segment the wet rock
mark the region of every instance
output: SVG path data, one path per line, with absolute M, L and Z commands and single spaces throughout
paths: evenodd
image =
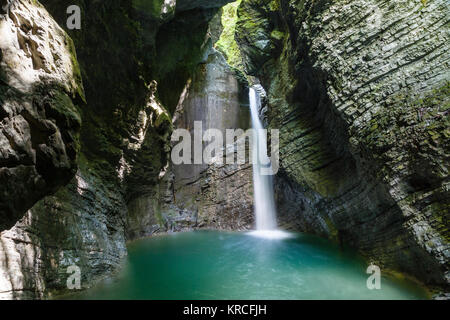
M 0 233 L 0 299 L 39 299 L 75 292 L 67 288 L 67 280 L 72 273 L 68 272 L 68 267 L 75 266 L 80 268 L 81 289 L 91 287 L 101 280 L 115 273 L 120 267 L 126 254 L 125 235 L 126 206 L 112 185 L 106 185 L 97 177 L 91 174 L 86 167 L 82 166 L 68 186 L 61 189 L 54 195 L 47 197 L 40 201 L 11 229 Z
M 177 0 L 176 3 L 176 10 L 179 11 L 185 11 L 194 9 L 198 8 L 205 9 L 215 8 L 219 8 L 230 2 L 232 2 L 232 0 Z
M 57 24 L 43 7 L 33 1 L 25 1 L 2 2 L 2 8 L 9 8 L 0 15 L 0 180 L 0 230 L 5 230 L 13 226 L 34 203 L 45 196 L 54 192 L 72 178 L 76 170 L 76 157 L 79 147 L 78 137 L 81 121 L 78 106 L 84 99 L 80 73 L 73 43 L 67 35 Z
M 213 228 L 231 230 L 249 229 L 253 222 L 253 203 L 252 170 L 250 165 L 224 164 L 216 162 L 209 164 L 192 164 L 170 165 L 157 190 L 153 193 L 135 199 L 129 203 L 129 237 L 134 238 L 160 232 L 190 230 L 200 228 Z M 181 96 L 174 119 L 174 129 L 188 129 L 194 138 L 194 121 L 201 121 L 204 132 L 208 129 L 217 129 L 223 132 L 225 156 L 228 151 L 234 155 L 237 151 L 233 142 L 226 148 L 226 129 L 247 129 L 250 121 L 247 100 L 242 101 L 240 91 L 246 89 L 240 86 L 233 71 L 219 52 L 211 49 L 204 64 L 200 65 Z M 194 154 L 192 154 L 192 163 L 194 163 Z
M 235 37 L 241 51 L 245 72 L 249 75 L 257 75 L 260 69 L 275 53 L 276 48 L 271 40 L 271 33 L 274 27 L 271 21 L 271 1 L 243 1 L 238 9 L 238 20 L 236 24 L 236 30 Z
M 171 99 L 177 99 L 193 70 L 203 58 L 208 23 L 218 10 L 218 6 L 195 7 L 178 13 L 174 13 L 174 1 L 151 0 L 147 1 L 127 1 L 41 0 L 60 26 L 65 28 L 67 17 L 66 10 L 69 5 L 79 5 L 82 15 L 82 26 L 80 30 L 67 30 L 77 47 L 80 73 L 74 71 L 72 79 L 78 80 L 78 75 L 83 74 L 87 104 L 83 108 L 80 140 L 77 146 L 79 170 L 75 180 L 70 180 L 76 170 L 75 155 L 68 143 L 64 144 L 66 154 L 49 143 L 44 145 L 41 140 L 49 135 L 54 142 L 60 134 L 64 142 L 77 135 L 58 131 L 62 125 L 71 128 L 76 117 L 67 110 L 55 104 L 51 97 L 60 103 L 79 95 L 79 88 L 69 81 L 62 81 L 62 92 L 67 92 L 67 99 L 57 90 L 55 94 L 45 88 L 38 92 L 46 98 L 45 113 L 55 119 L 55 123 L 34 121 L 35 114 L 45 109 L 36 103 L 37 111 L 15 105 L 0 110 L 0 116 L 21 113 L 14 128 L 19 128 L 26 122 L 36 123 L 36 137 L 31 131 L 31 143 L 15 143 L 28 134 L 23 130 L 1 142 L 14 142 L 14 149 L 0 148 L 5 151 L 5 162 L 18 157 L 26 164 L 32 164 L 33 158 L 54 159 L 51 166 L 43 167 L 43 173 L 52 174 L 53 181 L 59 181 L 66 162 L 58 160 L 67 158 L 67 163 L 73 164 L 72 173 L 62 184 L 67 184 L 54 194 L 43 198 L 47 193 L 40 194 L 34 201 L 41 199 L 27 214 L 23 221 L 16 222 L 21 216 L 12 217 L 9 226 L 16 225 L 1 235 L 3 245 L 0 249 L 0 257 L 6 257 L 11 264 L 1 261 L 2 280 L 0 290 L 8 298 L 39 298 L 66 292 L 67 267 L 73 263 L 82 269 L 82 288 L 89 286 L 119 270 L 126 254 L 125 237 L 127 227 L 128 205 L 143 195 L 151 194 L 157 190 L 161 173 L 165 171 L 170 150 L 171 114 L 176 106 L 171 104 Z M 44 44 L 64 47 L 71 39 L 60 39 L 59 34 L 65 34 L 59 27 L 45 26 L 42 30 L 33 28 L 38 18 L 33 16 L 24 23 L 18 45 L 8 43 L 7 50 L 23 47 L 23 57 L 32 72 L 24 72 L 22 76 L 39 75 L 41 80 L 53 67 L 47 63 L 47 51 L 42 51 L 34 42 L 47 28 L 55 39 Z M 68 69 L 56 69 L 54 78 L 65 80 L 66 73 L 72 75 L 73 50 L 67 53 L 55 51 L 57 60 Z M 12 190 L 28 192 L 34 188 L 43 191 L 41 180 L 26 179 L 34 174 L 23 170 L 22 176 L 16 175 L 17 183 L 28 184 L 26 188 Z M 43 14 L 45 9 L 36 1 L 15 1 L 30 4 Z M 33 143 L 37 143 L 42 150 L 33 154 Z M 0 72 L 0 81 L 3 86 L 4 72 Z M 0 101 L 4 97 L 2 85 L 0 89 Z M 11 39 L 2 35 L 0 42 Z M 17 85 L 25 88 L 22 82 L 16 81 Z M 1 56 L 8 54 L 2 47 Z M 180 79 L 180 84 L 174 83 L 173 79 Z M 6 17 L 9 24 L 14 18 Z
M 214 163 L 210 165 L 173 165 L 172 170 L 174 174 L 174 205 L 181 208 L 186 208 L 195 215 L 197 224 L 207 228 L 230 229 L 238 229 L 247 228 L 253 220 L 251 192 L 252 188 L 251 166 L 247 165 L 221 164 Z M 246 88 L 241 87 L 233 71 L 220 53 L 212 49 L 205 64 L 201 66 L 195 75 L 192 82 L 186 89 L 186 95 L 180 99 L 178 111 L 174 119 L 174 128 L 187 128 L 194 137 L 194 121 L 201 121 L 203 130 L 212 129 L 217 129 L 221 131 L 224 139 L 224 153 L 229 152 L 234 153 L 236 148 L 234 143 L 226 140 L 226 129 L 248 129 L 250 122 L 248 100 L 240 100 L 240 91 L 247 91 Z
M 381 3 L 367 0 L 346 2 L 318 1 L 265 1 L 264 7 L 251 0 L 244 0 L 240 6 L 237 39 L 244 56 L 247 71 L 258 76 L 267 92 L 269 127 L 280 129 L 280 153 L 281 165 L 277 191 L 282 223 L 285 227 L 320 234 L 357 248 L 370 260 L 385 268 L 405 272 L 432 286 L 448 288 L 449 225 L 448 220 L 448 117 L 444 116 L 448 103 L 448 37 L 445 17 L 448 11 L 445 1 Z M 257 45 L 257 39 L 271 42 L 275 50 L 270 53 Z M 247 36 L 258 35 L 258 39 Z

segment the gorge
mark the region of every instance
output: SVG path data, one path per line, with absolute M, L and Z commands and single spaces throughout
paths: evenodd
M 73 295 L 77 298 L 194 299 L 332 299 L 340 296 L 352 299 L 394 299 L 449 298 L 449 129 L 450 74 L 449 67 L 449 7 L 446 0 L 110 0 L 0 0 L 0 299 L 49 299 Z M 174 163 L 171 158 L 173 131 L 182 128 L 194 136 L 195 122 L 201 122 L 203 129 L 219 129 L 225 138 L 227 129 L 267 128 L 279 130 L 279 169 L 273 177 L 253 174 L 260 166 L 248 162 Z M 366 268 L 371 263 L 381 267 L 383 290 L 368 290 Z M 67 287 L 68 267 L 75 265 L 81 269 L 81 290 L 75 293 Z M 81 9 L 81 29 L 67 29 L 67 7 L 75 5 Z M 254 229 L 287 231 L 283 239 L 267 239 L 249 236 Z M 237 157 L 240 136 L 223 146 L 224 156 Z M 268 214 L 277 211 L 277 221 L 272 218 L 254 216 L 254 212 Z M 222 270 L 222 278 L 209 281 L 216 269 Z M 165 291 L 166 282 L 180 290 Z M 328 289 L 333 280 L 342 286 Z

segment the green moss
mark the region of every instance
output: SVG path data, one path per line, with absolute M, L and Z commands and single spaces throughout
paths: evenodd
M 449 220 L 450 204 L 444 200 L 440 202 L 436 202 L 430 205 L 429 210 L 431 212 L 432 218 L 431 223 L 433 227 L 442 237 L 446 242 L 450 242 L 450 235 Z M 443 196 L 445 197 L 445 193 Z
M 325 222 L 326 223 L 329 234 L 329 238 L 332 240 L 337 241 L 339 232 L 338 231 L 331 220 L 328 216 L 324 215 L 322 217 Z
M 269 3 L 269 9 L 272 11 L 279 11 L 281 9 L 280 0 L 274 0 Z
M 78 61 L 75 46 L 73 41 L 66 33 L 66 42 L 68 50 L 70 54 L 73 72 L 73 78 L 75 82 L 74 84 L 76 87 L 76 94 L 81 98 L 84 103 L 88 103 L 86 101 L 82 80 L 81 70 Z
M 279 5 L 277 1 L 263 0 L 259 1 L 251 0 L 243 0 L 237 10 L 237 17 L 235 37 L 242 54 L 246 73 L 253 76 L 257 76 L 265 66 L 269 66 L 279 55 L 282 49 L 282 41 L 285 37 L 281 31 L 286 27 L 281 22 L 279 16 L 280 12 L 278 10 Z
M 149 13 L 152 17 L 157 18 L 158 18 L 161 13 L 162 9 L 163 0 L 132 0 L 132 4 L 133 8 L 137 10 L 142 12 Z
M 46 104 L 46 111 L 47 115 L 55 118 L 60 122 L 59 125 L 66 128 L 77 128 L 81 127 L 81 117 L 77 109 L 73 104 L 71 99 L 63 92 L 59 90 L 52 90 L 52 100 Z M 61 123 L 64 121 L 65 123 Z
M 218 41 L 215 45 L 215 48 L 221 52 L 225 57 L 229 65 L 234 68 L 242 71 L 243 69 L 242 58 L 240 50 L 235 40 L 235 31 L 237 19 L 237 9 L 241 2 L 241 0 L 238 0 L 227 5 L 223 7 L 222 19 L 223 31 Z
M 282 32 L 278 30 L 273 30 L 271 33 L 271 38 L 275 39 L 276 40 L 281 41 L 284 37 L 285 34 Z
M 448 155 L 450 151 L 449 137 L 450 120 L 448 113 L 448 106 L 450 102 L 450 82 L 446 82 L 440 87 L 421 96 L 416 95 L 412 92 L 405 92 L 389 99 L 384 107 L 380 108 L 369 123 L 358 134 L 358 139 L 361 150 L 372 158 L 375 165 L 374 174 L 382 181 L 388 181 L 394 179 L 402 178 L 409 183 L 414 193 L 421 193 L 440 188 L 441 184 L 448 176 Z
M 154 125 L 156 127 L 154 128 L 159 128 L 162 124 L 167 123 L 169 126 L 172 123 L 169 114 L 166 112 L 162 112 L 157 118 Z

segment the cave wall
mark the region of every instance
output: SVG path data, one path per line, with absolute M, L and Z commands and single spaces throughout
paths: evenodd
M 42 166 L 48 171 L 50 188 L 42 184 L 39 178 L 19 179 L 21 184 L 7 190 L 24 190 L 21 200 L 28 199 L 29 180 L 38 184 L 38 193 L 29 196 L 34 201 L 20 208 L 9 221 L 5 228 L 9 228 L 17 221 L 14 227 L 1 233 L 1 274 L 0 291 L 3 298 L 43 298 L 66 292 L 67 266 L 75 264 L 82 269 L 82 288 L 86 288 L 119 270 L 126 253 L 126 238 L 128 205 L 133 199 L 157 189 L 170 151 L 171 118 L 186 81 L 202 60 L 207 41 L 208 23 L 225 1 L 191 1 L 184 7 L 174 1 L 153 0 L 137 1 L 114 0 L 110 1 L 59 0 L 27 1 L 14 1 L 26 7 L 24 24 L 12 27 L 29 33 L 28 48 L 35 48 L 36 29 L 33 25 L 42 20 L 47 24 L 41 29 L 53 31 L 43 44 L 51 47 L 50 37 L 54 36 L 61 47 L 54 51 L 54 58 L 59 55 L 67 69 L 60 71 L 57 63 L 46 67 L 56 67 L 56 76 L 64 90 L 53 93 L 44 87 L 40 93 L 51 102 L 44 105 L 60 127 L 52 142 L 61 134 L 65 145 L 43 147 L 52 159 Z M 75 4 L 81 8 L 82 20 L 81 30 L 61 30 L 66 27 L 67 7 Z M 8 191 L 0 206 L 9 205 L 13 195 Z M 36 119 L 38 130 L 50 127 L 55 132 L 51 124 L 39 124 Z M 5 99 L 2 73 L 0 99 Z M 29 14 L 36 10 L 41 10 L 39 17 Z M 9 57 L 2 48 L 2 61 Z M 42 144 L 40 135 L 36 135 L 36 143 Z M 26 60 L 31 67 L 33 56 Z M 67 150 L 67 156 L 56 147 Z M 82 105 L 75 110 L 74 103 Z M 8 25 L 15 22 L 7 18 Z M 181 79 L 178 84 L 171 79 Z M 60 163 L 57 155 L 65 160 Z M 43 83 L 43 71 L 39 71 Z M 85 97 L 81 85 L 82 77 Z M 78 64 L 75 56 L 77 50 Z
M 379 1 L 373 0 L 343 1 L 264 1 L 244 0 L 239 7 L 235 38 L 240 47 L 246 72 L 259 78 L 267 91 L 269 127 L 280 129 L 280 168 L 276 189 L 281 223 L 284 227 L 319 234 L 357 248 L 371 261 L 378 264 L 386 272 L 393 270 L 404 272 L 430 285 L 448 289 L 449 277 L 448 183 L 449 133 L 448 7 L 445 1 Z
M 158 188 L 151 193 L 133 199 L 129 204 L 129 238 L 133 238 L 151 235 L 156 233 L 200 229 L 242 230 L 251 227 L 253 220 L 252 177 L 251 166 L 247 164 L 243 165 L 220 163 L 207 164 L 184 164 L 176 165 L 171 162 Z M 187 129 L 194 138 L 194 121 L 202 122 L 203 133 L 209 129 L 217 129 L 222 132 L 224 140 L 224 149 L 226 145 L 226 129 L 248 129 L 250 122 L 248 103 L 248 89 L 238 81 L 236 73 L 229 66 L 220 52 L 214 49 L 211 42 L 204 59 L 187 83 L 180 97 L 173 119 L 173 129 Z M 234 155 L 236 150 L 234 145 L 227 151 Z M 210 29 L 213 29 L 218 20 L 210 23 Z M 194 163 L 193 139 L 191 161 Z M 204 142 L 203 147 L 208 143 Z
M 221 130 L 225 147 L 226 130 L 239 128 L 244 130 L 248 129 L 250 122 L 248 103 L 248 99 L 241 99 L 240 91 L 248 91 L 241 87 L 234 73 L 226 62 L 221 53 L 212 48 L 207 54 L 206 62 L 199 66 L 191 81 L 186 87 L 184 92 L 180 99 L 178 107 L 173 120 L 174 124 L 174 128 L 187 129 L 194 138 L 194 122 L 201 122 L 203 132 L 209 129 L 216 129 Z M 191 165 L 189 164 L 185 165 L 173 165 L 173 171 L 176 176 L 176 183 L 190 184 L 197 179 L 199 173 L 208 166 L 205 164 Z M 194 156 L 192 153 L 191 162 L 194 163 Z
M 173 187 L 174 192 L 172 208 L 182 208 L 196 219 L 196 225 L 203 228 L 234 230 L 248 229 L 253 224 L 253 189 L 251 168 L 250 164 L 228 164 L 224 160 L 222 164 L 218 163 L 198 165 L 172 165 L 172 172 L 174 176 Z M 250 117 L 248 103 L 248 90 L 245 83 L 238 81 L 238 74 L 229 66 L 220 52 L 210 49 L 205 65 L 200 65 L 191 82 L 186 88 L 186 95 L 181 97 L 174 119 L 174 127 L 188 129 L 194 138 L 194 121 L 201 121 L 204 132 L 209 129 L 217 129 L 222 132 L 225 158 L 227 152 L 234 155 L 237 150 L 234 142 L 226 141 L 226 129 L 238 129 L 247 130 L 250 125 Z M 192 164 L 195 157 L 192 153 Z M 203 148 L 208 144 L 204 141 Z
M 20 219 L 28 219 L 25 213 L 40 199 L 51 194 L 70 181 L 77 169 L 76 158 L 80 148 L 79 135 L 81 123 L 80 107 L 84 105 L 84 91 L 74 46 L 72 40 L 51 17 L 44 7 L 33 1 L 2 1 L 0 13 L 0 298 L 32 297 L 46 285 L 39 275 L 44 271 L 39 263 L 40 253 L 33 240 L 34 235 L 11 228 Z
M 187 164 L 175 165 L 170 162 L 162 173 L 163 176 L 158 187 L 131 200 L 128 204 L 128 224 L 127 235 L 130 240 L 163 232 L 175 232 L 200 229 L 243 230 L 249 229 L 253 224 L 253 191 L 251 165 L 247 164 Z M 225 153 L 236 155 L 236 144 L 225 146 L 225 129 L 249 129 L 250 119 L 248 104 L 248 84 L 241 71 L 229 65 L 222 53 L 215 49 L 223 31 L 221 20 L 222 12 L 219 11 L 211 20 L 208 27 L 208 36 L 203 46 L 203 59 L 196 66 L 193 73 L 186 79 L 178 73 L 176 82 L 172 76 L 169 80 L 177 89 L 180 79 L 184 90 L 178 95 L 171 93 L 173 97 L 179 97 L 172 120 L 174 129 L 187 129 L 194 138 L 194 121 L 201 121 L 203 132 L 210 128 L 219 129 L 223 132 Z M 163 69 L 171 70 L 173 63 Z M 172 47 L 171 40 L 165 45 Z
M 125 245 L 125 234 L 126 208 L 122 199 L 115 190 L 113 185 L 109 185 L 99 177 L 88 173 L 89 169 L 82 164 L 72 181 L 65 187 L 40 201 L 11 229 L 0 233 L 0 248 L 3 266 L 0 276 L 0 299 L 25 299 L 48 298 L 55 292 L 59 294 L 70 293 L 66 284 L 69 275 L 67 271 L 69 267 L 75 265 L 80 268 L 81 284 L 83 288 L 94 284 L 117 271 L 127 253 Z
M 11 228 L 33 204 L 45 196 L 54 192 L 72 178 L 76 170 L 75 158 L 79 147 L 78 139 L 81 121 L 78 105 L 83 103 L 84 95 L 79 68 L 72 40 L 68 36 L 53 20 L 46 10 L 41 5 L 35 5 L 30 1 L 20 1 L 8 2 L 2 1 L 0 13 L 0 231 Z

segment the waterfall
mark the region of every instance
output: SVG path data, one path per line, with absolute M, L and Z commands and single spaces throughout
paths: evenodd
M 253 164 L 254 196 L 256 224 L 256 230 L 276 230 L 277 225 L 276 220 L 276 212 L 274 200 L 273 183 L 271 175 L 262 175 L 260 170 L 264 167 L 270 167 L 270 162 L 264 166 L 262 159 L 267 159 L 267 143 L 266 134 L 264 133 L 262 124 L 260 120 L 258 111 L 261 103 L 259 94 L 254 88 L 250 88 L 250 92 L 249 94 L 253 134 L 252 156 Z
M 256 226 L 256 231 L 251 232 L 250 235 L 272 239 L 282 239 L 292 237 L 292 234 L 281 230 L 277 230 L 276 211 L 274 197 L 273 184 L 272 175 L 261 175 L 262 169 L 270 172 L 271 166 L 267 151 L 267 137 L 259 117 L 259 110 L 261 106 L 260 95 L 254 88 L 250 88 L 249 96 L 253 133 L 252 158 L 253 168 L 254 195 Z

